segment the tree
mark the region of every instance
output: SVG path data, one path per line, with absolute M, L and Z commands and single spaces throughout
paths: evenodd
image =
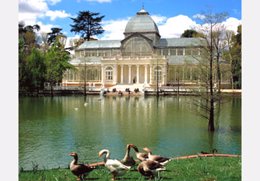
M 39 54 L 35 48 L 39 46 L 37 46 L 36 36 L 36 32 L 40 30 L 40 26 L 36 24 L 32 26 L 30 25 L 25 26 L 24 22 L 19 22 L 18 26 L 19 34 L 19 84 L 19 88 L 20 90 L 29 91 L 33 91 L 35 87 L 33 85 L 31 81 L 31 75 L 32 67 L 29 67 L 29 62 L 36 57 L 40 58 L 40 60 L 43 56 Z
M 59 28 L 53 27 L 55 28 L 51 28 L 51 32 L 49 33 L 47 33 L 47 41 L 49 45 L 50 45 L 56 41 L 58 36 L 64 36 L 62 32 L 61 32 L 62 30 L 63 29 Z
M 219 73 L 217 77 L 220 79 L 220 74 L 219 59 L 220 54 L 219 49 L 218 49 L 220 45 L 219 40 L 221 32 L 220 31 L 216 31 L 217 27 L 219 26 L 226 16 L 226 13 L 207 13 L 209 14 L 204 14 L 203 24 L 198 28 L 198 32 L 200 32 L 206 44 L 204 47 L 201 58 L 200 63 L 201 70 L 203 78 L 206 95 L 204 95 L 200 96 L 205 100 L 205 104 L 200 106 L 206 111 L 206 115 L 203 116 L 208 120 L 208 130 L 210 131 L 214 131 L 215 129 L 215 112 L 214 114 L 216 100 L 217 102 L 219 98 L 219 94 L 216 95 L 214 89 L 214 79 L 213 81 L 214 68 L 217 67 L 217 72 Z M 217 60 L 216 62 L 213 60 Z
M 32 49 L 32 48 L 36 47 L 37 43 L 36 39 L 37 35 L 36 37 L 36 32 L 40 30 L 40 26 L 36 24 L 32 26 L 33 25 L 29 25 L 25 26 L 24 22 L 19 22 L 18 26 L 19 30 L 19 39 L 22 39 L 24 42 L 24 47 L 26 48 L 26 52 L 29 54 Z
M 27 76 L 27 82 L 30 89 L 32 91 L 36 90 L 38 92 L 39 89 L 43 89 L 45 80 L 45 69 L 46 71 L 45 64 L 45 57 L 43 53 L 39 50 L 35 48 L 33 48 L 31 54 L 28 56 L 27 61 L 27 66 L 26 70 Z
M 99 16 L 100 13 L 96 13 L 88 11 L 79 11 L 78 16 L 75 18 L 70 18 L 73 20 L 73 24 L 69 26 L 73 27 L 71 28 L 71 32 L 75 32 L 76 34 L 80 34 L 83 39 L 84 37 L 84 40 L 90 40 L 90 38 L 96 35 L 102 34 L 104 31 L 100 23 L 104 17 L 105 16 Z
M 100 13 L 96 13 L 88 11 L 79 11 L 78 16 L 75 18 L 70 18 L 73 20 L 73 24 L 69 26 L 71 26 L 71 32 L 75 32 L 76 34 L 80 34 L 83 39 L 89 41 L 93 38 L 94 35 L 98 35 L 103 33 L 104 31 L 100 23 L 104 17 L 105 16 L 99 16 Z M 85 76 L 84 81 L 84 95 L 86 98 L 86 78 Z M 84 65 L 85 66 L 84 69 L 86 71 L 86 61 Z M 84 74 L 86 77 L 86 72 L 85 71 Z
M 64 50 L 63 46 L 61 45 L 59 41 L 55 41 L 52 45 L 48 50 L 46 54 L 46 63 L 45 61 L 46 67 L 46 72 L 45 77 L 46 81 L 50 83 L 51 89 L 51 94 L 53 97 L 53 86 L 57 83 L 61 82 L 64 72 L 68 69 L 73 68 L 73 66 L 68 62 L 70 58 L 69 54 L 68 52 Z
M 232 74 L 231 80 L 232 84 L 232 88 L 241 89 L 242 84 L 241 71 L 241 46 L 242 44 L 241 39 L 242 33 L 241 29 L 242 25 L 239 25 L 237 29 L 237 34 L 236 34 L 233 32 L 226 32 L 227 47 L 227 51 L 224 52 L 225 57 L 228 61 L 229 60 L 231 67 L 231 76 Z
M 182 33 L 181 38 L 189 38 L 196 37 L 200 36 L 198 32 L 196 30 L 190 29 L 188 29 L 183 32 L 185 33 Z
M 242 32 L 242 27 L 241 24 L 238 28 L 237 33 L 234 38 L 235 38 L 235 44 L 232 50 L 234 59 L 232 66 L 232 69 L 233 81 L 235 85 L 235 88 L 240 89 L 242 88 L 241 68 L 241 48 L 242 44 L 241 40 Z

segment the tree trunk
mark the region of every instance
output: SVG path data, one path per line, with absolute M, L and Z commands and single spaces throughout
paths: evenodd
M 215 130 L 214 123 L 214 100 L 213 83 L 213 56 L 214 52 L 213 45 L 212 28 L 212 25 L 211 28 L 211 32 L 210 39 L 211 37 L 210 48 L 210 65 L 209 70 L 210 68 L 209 73 L 209 80 L 210 96 L 209 94 L 210 98 L 209 119 L 208 125 L 208 129 L 209 131 L 213 131 Z
M 212 96 L 210 99 L 210 107 L 209 118 L 208 127 L 208 131 L 214 132 L 215 131 L 214 120 L 214 101 Z
M 218 84 L 218 94 L 220 94 L 221 84 L 221 74 L 220 67 L 220 63 L 219 58 L 220 60 L 220 55 L 221 54 L 217 53 L 217 70 Z

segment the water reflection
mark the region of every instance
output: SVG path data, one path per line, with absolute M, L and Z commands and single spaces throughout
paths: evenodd
M 108 148 L 111 151 L 112 157 L 120 159 L 124 157 L 124 148 L 127 143 L 135 143 L 140 149 L 145 146 L 149 147 L 156 153 L 167 156 L 173 156 L 197 153 L 201 151 L 208 151 L 216 148 L 218 152 L 233 153 L 237 154 L 241 153 L 241 98 L 228 98 L 225 104 L 221 104 L 218 117 L 218 126 L 219 130 L 214 135 L 207 132 L 207 122 L 193 112 L 196 108 L 193 103 L 194 98 L 188 97 L 159 97 L 159 100 L 155 97 L 105 97 L 101 99 L 99 96 L 87 96 L 85 100 L 80 97 L 31 98 L 19 98 L 19 166 L 28 169 L 32 168 L 32 161 L 38 163 L 40 167 L 44 167 L 51 168 L 60 166 L 65 168 L 70 160 L 68 153 L 75 150 L 80 155 L 80 159 L 86 162 L 91 162 L 99 160 L 97 156 L 98 151 L 104 148 Z

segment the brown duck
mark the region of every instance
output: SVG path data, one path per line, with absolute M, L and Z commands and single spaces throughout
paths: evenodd
M 154 177 L 159 177 L 159 171 L 162 171 L 167 169 L 162 165 L 159 163 L 155 161 L 150 160 L 146 160 L 144 161 L 143 161 L 139 164 L 137 168 L 138 172 L 144 176 L 149 177 L 151 179 L 156 178 Z
M 70 169 L 72 173 L 76 176 L 77 176 L 77 180 L 83 180 L 86 174 L 90 172 L 94 169 L 95 169 L 96 166 L 101 166 L 105 164 L 103 162 L 90 164 L 78 164 L 78 157 L 77 153 L 73 152 L 72 151 L 69 155 L 73 157 L 74 158 L 71 162 L 70 165 Z
M 148 160 L 150 160 L 158 162 L 162 165 L 164 165 L 170 161 L 172 160 L 169 158 L 158 155 L 153 155 L 150 149 L 146 147 L 142 149 L 148 153 Z
M 130 144 L 130 147 L 134 149 L 135 151 L 136 156 L 138 160 L 142 161 L 146 161 L 144 160 L 148 159 L 148 154 L 146 153 L 139 152 L 138 148 L 134 145 L 132 144 Z
M 134 157 L 130 156 L 130 150 L 133 144 L 127 144 L 126 148 L 126 152 L 124 157 L 121 161 L 121 163 L 122 163 L 127 166 L 134 166 L 136 162 L 133 158 Z

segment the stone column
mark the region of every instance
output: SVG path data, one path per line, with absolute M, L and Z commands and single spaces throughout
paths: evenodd
M 105 66 L 101 65 L 101 82 L 103 86 L 105 82 L 104 79 L 104 67 Z
M 167 71 L 166 73 L 167 67 L 166 66 L 168 65 L 164 65 L 162 72 L 162 84 L 165 85 L 167 81 L 166 77 L 167 75 Z
M 129 84 L 131 84 L 131 65 L 127 65 L 129 66 Z
M 137 65 L 137 71 L 136 75 L 137 73 L 137 78 L 136 83 L 139 84 L 139 65 Z
M 144 72 L 145 75 L 144 84 L 147 84 L 147 63 L 145 66 L 145 74 Z
M 124 65 L 121 65 L 121 84 L 123 84 L 123 71 Z
M 152 73 L 153 75 L 152 67 L 154 66 L 150 65 L 150 84 L 154 83 L 153 82 L 153 78 Z
M 113 68 L 114 66 L 113 71 L 113 84 L 117 84 L 117 64 L 114 64 Z

